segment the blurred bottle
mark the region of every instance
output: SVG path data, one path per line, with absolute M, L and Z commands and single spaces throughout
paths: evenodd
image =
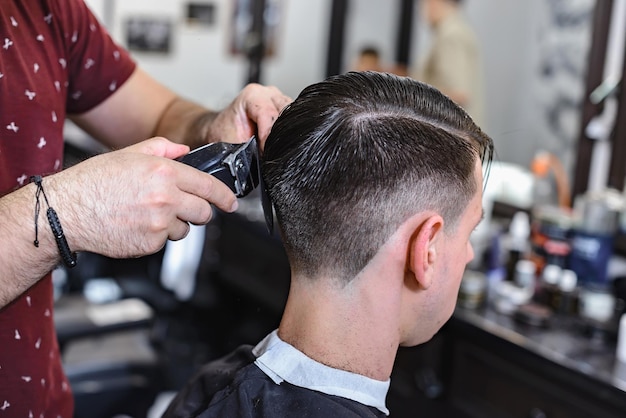
M 583 319 L 591 326 L 604 329 L 613 318 L 615 313 L 616 299 L 609 288 L 601 288 L 585 287 L 580 290 L 579 297 L 579 316 Z
M 616 350 L 616 356 L 619 361 L 626 364 L 626 314 L 623 314 L 620 318 L 619 323 L 618 334 L 618 338 Z
M 568 177 L 560 161 L 555 155 L 543 150 L 536 153 L 531 163 L 531 170 L 534 175 L 534 200 L 532 210 L 531 237 L 531 258 L 536 264 L 540 275 L 545 265 L 554 264 L 564 268 L 571 249 L 569 241 L 572 222 L 571 200 Z
M 549 307 L 554 310 L 556 306 L 555 299 L 559 298 L 559 284 L 562 273 L 562 269 L 560 266 L 552 264 L 548 264 L 543 269 L 536 294 L 536 301 L 541 304 Z
M 574 218 L 571 209 L 554 206 L 544 206 L 535 209 L 533 212 L 533 218 L 531 226 L 531 254 L 530 258 L 534 261 L 540 275 L 544 266 L 552 264 L 563 268 L 567 267 L 567 262 L 571 249 L 570 237 Z
M 532 160 L 531 165 L 531 170 L 534 176 L 533 191 L 533 207 L 550 206 L 558 206 L 558 201 L 556 187 L 553 183 L 550 174 L 550 159 L 548 154 L 543 151 L 539 151 Z
M 506 279 L 510 281 L 515 281 L 516 267 L 519 261 L 528 257 L 530 249 L 530 223 L 528 213 L 521 211 L 515 213 L 511 221 L 508 231 L 503 240 L 506 252 Z
M 607 269 L 609 260 L 612 255 L 614 238 L 619 228 L 619 215 L 623 207 L 623 199 L 620 193 L 615 190 L 605 190 L 598 192 L 589 192 L 577 199 L 575 209 L 577 216 L 572 238 L 572 250 L 569 262 L 569 267 L 576 272 L 583 286 L 603 288 L 607 286 Z
M 578 315 L 578 279 L 576 273 L 573 271 L 565 268 L 562 272 L 558 287 L 559 294 L 557 296 L 553 301 L 555 310 L 566 315 Z
M 457 302 L 459 306 L 469 309 L 475 309 L 480 307 L 484 302 L 487 291 L 487 278 L 484 273 L 472 270 L 465 270 L 460 286 L 458 298 Z
M 544 150 L 540 150 L 535 155 L 531 163 L 531 170 L 534 176 L 533 197 L 533 207 L 550 206 L 570 207 L 571 201 L 568 177 L 562 165 L 556 156 Z M 549 176 L 552 172 L 553 176 Z
M 535 293 L 536 277 L 536 268 L 535 264 L 531 261 L 526 259 L 521 259 L 516 263 L 515 272 L 515 282 L 519 287 L 530 289 Z

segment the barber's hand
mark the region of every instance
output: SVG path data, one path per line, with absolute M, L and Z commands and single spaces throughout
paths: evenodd
M 72 205 L 68 211 L 57 211 L 61 214 L 74 216 L 63 223 L 72 250 L 93 252 L 116 258 L 127 258 L 151 254 L 162 248 L 167 239 L 176 240 L 184 238 L 189 230 L 189 223 L 206 224 L 212 216 L 211 202 L 224 211 L 236 210 L 236 197 L 228 187 L 212 176 L 189 166 L 171 160 L 189 152 L 188 146 L 173 143 L 163 138 L 154 138 L 124 149 L 95 156 L 54 176 L 56 192 L 70 197 L 64 202 L 64 206 Z
M 284 107 L 293 100 L 286 96 L 275 87 L 249 83 L 227 108 L 220 112 L 211 125 L 209 137 L 218 138 L 222 141 L 235 143 L 247 141 L 251 136 L 256 134 L 261 146 L 265 143 L 274 122 Z

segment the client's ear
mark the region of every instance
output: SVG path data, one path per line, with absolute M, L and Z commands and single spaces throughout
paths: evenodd
M 434 266 L 437 259 L 437 245 L 443 233 L 443 218 L 437 213 L 426 218 L 415 230 L 410 240 L 408 249 L 409 253 L 407 259 L 408 262 L 407 269 L 412 272 L 418 285 L 424 289 L 428 289 L 432 283 L 433 278 Z

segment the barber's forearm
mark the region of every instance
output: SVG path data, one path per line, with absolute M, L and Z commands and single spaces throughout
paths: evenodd
M 95 138 L 114 149 L 119 149 L 155 136 L 161 136 L 175 142 L 184 143 L 193 147 L 206 143 L 208 137 L 204 135 L 205 127 L 216 117 L 214 113 L 199 105 L 184 99 L 137 67 L 135 72 L 114 94 L 93 109 L 80 115 L 71 115 L 72 120 Z M 208 136 L 212 140 L 219 139 Z
M 3 220 L 0 224 L 0 240 L 3 244 L 0 248 L 0 309 L 1 309 L 24 292 L 55 267 L 59 261 L 59 254 L 46 217 L 46 211 L 47 207 L 41 195 L 41 212 L 39 216 L 38 247 L 34 246 L 35 234 L 34 217 L 36 188 L 34 184 L 30 184 L 1 198 L 0 199 L 0 216 Z
M 210 132 L 210 126 L 215 119 L 218 113 L 207 109 L 194 103 L 178 97 L 172 101 L 164 111 L 154 132 L 154 136 L 161 136 L 176 142 L 183 143 L 190 146 L 192 149 L 210 142 L 218 141 L 221 138 L 213 138 Z

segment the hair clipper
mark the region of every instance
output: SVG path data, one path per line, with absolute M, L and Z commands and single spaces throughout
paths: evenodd
M 260 175 L 259 153 L 256 139 L 253 135 L 246 143 L 237 144 L 222 142 L 210 143 L 195 149 L 188 154 L 177 159 L 178 161 L 191 166 L 216 177 L 224 183 L 239 197 L 245 196 L 259 185 Z

